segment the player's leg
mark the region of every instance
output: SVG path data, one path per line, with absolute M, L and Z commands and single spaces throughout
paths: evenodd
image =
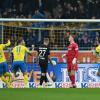
M 0 79 L 5 83 L 6 80 L 4 79 L 3 74 L 3 63 L 0 63 Z
M 28 86 L 28 80 L 29 80 L 27 71 L 27 67 L 25 63 L 24 62 L 20 62 L 19 64 L 21 72 L 23 73 L 24 79 L 24 87 L 27 88 Z
M 13 80 L 11 81 L 15 80 L 16 76 L 16 73 L 19 69 L 18 63 L 17 62 L 13 62 L 12 64 L 11 71 L 13 75 L 12 74 Z
M 75 82 L 75 73 L 77 69 L 77 65 L 74 65 L 71 63 L 66 64 L 69 65 L 67 67 L 68 73 L 72 86 L 72 87 L 76 87 Z
M 70 74 L 70 78 L 72 86 L 74 89 L 76 87 L 75 80 L 75 73 L 76 71 L 75 70 L 71 70 Z
M 41 75 L 40 82 L 40 86 L 42 86 L 43 82 L 46 81 L 45 75 L 46 77 L 45 69 L 44 62 L 39 62 L 39 63 L 41 70 Z
M 6 61 L 4 64 L 5 68 L 4 66 L 4 76 L 7 77 L 8 77 L 8 80 L 11 84 L 12 78 L 12 77 L 9 71 L 8 65 Z
M 74 88 L 76 88 L 75 79 L 75 74 L 78 69 L 78 65 L 76 64 L 73 65 L 72 63 L 71 68 L 70 78 L 71 80 L 73 89 Z
M 5 84 L 6 82 L 7 87 L 9 88 L 13 87 L 11 85 L 11 76 L 9 72 L 8 66 L 6 62 L 2 63 L 2 65 L 3 69 L 2 67 L 2 74 L 1 79 Z
M 67 63 L 67 67 L 68 75 L 71 82 L 70 72 L 71 74 L 71 67 L 70 63 Z
M 48 62 L 44 62 L 44 67 L 45 79 L 45 83 L 47 83 L 48 82 L 46 74 L 47 72 L 48 66 Z

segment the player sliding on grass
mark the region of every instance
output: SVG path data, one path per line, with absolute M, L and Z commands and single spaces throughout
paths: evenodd
M 73 88 L 76 88 L 75 79 L 75 72 L 77 71 L 78 67 L 77 63 L 78 53 L 78 45 L 75 43 L 73 35 L 69 35 L 69 41 L 70 43 L 68 47 L 68 53 L 67 53 L 63 55 L 62 56 L 62 57 L 66 57 L 67 65 L 68 74 Z
M 16 45 L 12 50 L 13 62 L 11 71 L 12 70 L 14 74 L 15 75 L 18 70 L 19 72 L 19 68 L 23 74 L 24 78 L 24 87 L 27 87 L 28 81 L 27 69 L 26 65 L 24 61 L 25 54 L 28 53 L 30 56 L 31 54 L 31 53 L 27 47 L 26 48 L 25 43 L 23 39 L 24 38 L 20 38 L 18 41 L 17 47 Z
M 10 46 L 11 42 L 10 44 L 10 40 L 9 39 L 7 44 L 0 44 L 0 77 L 3 82 L 6 83 L 7 87 L 10 88 L 11 87 L 10 83 L 11 79 L 11 76 L 9 72 L 8 66 L 4 53 L 3 49 L 4 49 L 9 46 Z M 9 78 L 6 78 L 7 77 Z
M 99 65 L 98 69 L 97 76 L 100 76 L 100 39 L 99 41 L 99 45 L 95 48 L 96 49 L 92 51 L 94 55 L 96 55 L 98 59 L 98 67 Z

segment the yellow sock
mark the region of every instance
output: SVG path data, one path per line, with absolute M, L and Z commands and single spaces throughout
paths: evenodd
M 24 87 L 26 87 L 27 89 L 28 85 L 28 76 L 26 75 L 24 75 Z
M 1 79 L 5 84 L 6 82 L 7 87 L 10 88 L 11 88 L 11 85 L 8 81 L 3 75 L 1 78 Z

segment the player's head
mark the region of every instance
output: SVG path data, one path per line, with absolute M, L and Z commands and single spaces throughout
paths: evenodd
M 20 45 L 25 45 L 25 42 L 23 38 L 22 37 L 18 39 L 17 44 Z
M 73 35 L 69 35 L 69 42 L 73 42 L 74 40 L 74 36 Z
M 49 45 L 49 38 L 44 38 L 44 42 L 43 40 L 44 45 L 47 45 L 45 46 Z

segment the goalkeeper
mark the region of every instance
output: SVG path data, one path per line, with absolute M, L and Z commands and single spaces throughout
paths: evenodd
M 99 40 L 99 45 L 97 46 L 93 52 L 93 54 L 97 56 L 98 60 L 98 67 L 99 65 L 98 69 L 97 76 L 100 76 L 100 42 Z

